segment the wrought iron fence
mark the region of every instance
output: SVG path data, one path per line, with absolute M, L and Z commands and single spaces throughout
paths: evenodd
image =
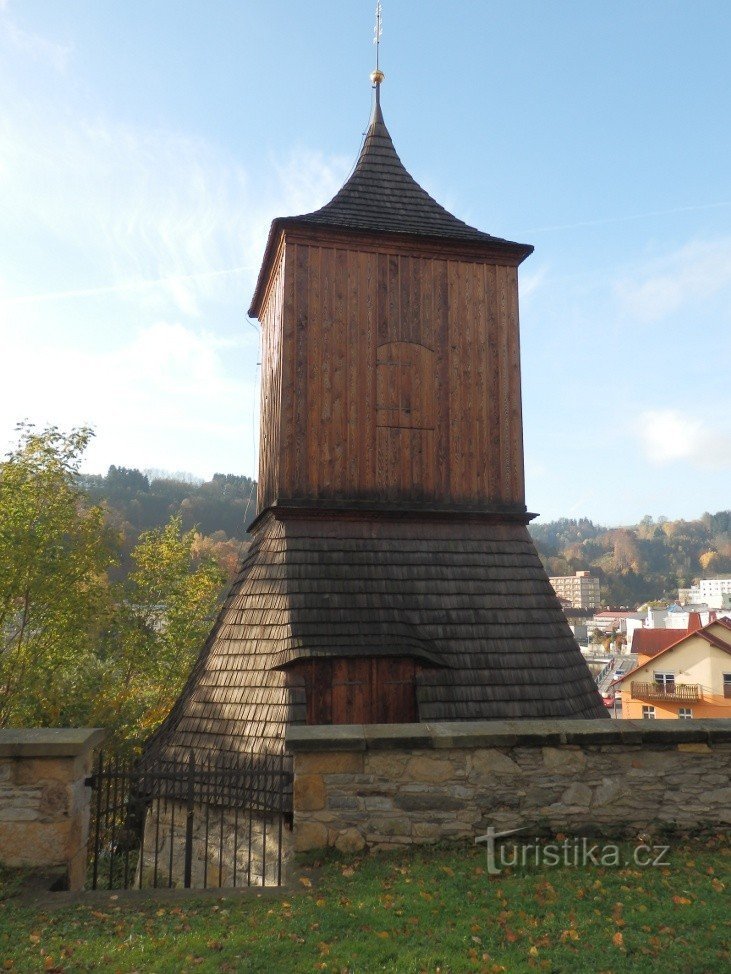
M 88 885 L 92 888 L 174 887 L 195 888 L 281 885 L 291 830 L 292 769 L 290 759 L 284 755 L 239 754 L 198 762 L 192 750 L 186 757 L 153 762 L 139 756 L 129 758 L 100 754 L 95 771 L 87 781 L 94 791 L 90 829 Z

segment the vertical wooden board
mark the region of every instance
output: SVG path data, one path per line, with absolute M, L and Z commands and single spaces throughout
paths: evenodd
M 465 262 L 461 266 L 460 316 L 463 322 L 463 360 L 462 385 L 463 389 L 462 434 L 464 445 L 464 500 L 475 500 L 476 494 L 477 468 L 476 457 L 476 429 L 477 393 L 475 371 L 475 341 L 476 315 L 474 305 L 474 276 L 475 264 Z
M 397 499 L 400 480 L 400 472 L 399 429 L 390 427 L 381 427 L 378 431 L 383 456 L 379 456 L 379 463 L 383 472 L 383 478 L 379 485 L 379 499 L 393 502 Z
M 510 334 L 509 351 L 510 387 L 511 435 L 512 469 L 511 500 L 521 504 L 525 502 L 524 466 L 521 381 L 520 348 L 518 277 L 517 268 L 507 268 L 509 295 L 509 330 Z
M 347 433 L 345 415 L 345 402 L 347 393 L 346 378 L 347 329 L 346 324 L 346 298 L 348 282 L 348 253 L 345 249 L 333 250 L 333 269 L 332 273 L 333 295 L 331 340 L 332 356 L 332 424 L 330 467 L 331 491 L 334 496 L 341 498 L 346 496 L 346 466 L 345 462 Z
M 498 265 L 497 269 L 498 291 L 498 321 L 499 325 L 498 336 L 499 378 L 500 396 L 499 400 L 500 416 L 500 457 L 499 470 L 500 500 L 505 501 L 510 500 L 510 470 L 511 466 L 510 445 L 510 395 L 508 343 L 509 339 L 508 326 L 508 290 L 506 268 Z
M 475 351 L 476 403 L 475 428 L 477 475 L 477 487 L 476 496 L 483 500 L 489 496 L 488 477 L 488 433 L 487 410 L 488 393 L 487 374 L 487 303 L 485 269 L 483 264 L 475 265 Z
M 307 468 L 305 480 L 300 486 L 299 496 L 317 498 L 320 473 L 320 464 L 322 429 L 322 410 L 321 406 L 322 386 L 322 334 L 321 260 L 321 247 L 310 247 L 308 267 L 308 320 L 307 353 L 308 372 L 307 387 L 307 410 L 304 419 L 303 432 L 307 445 Z
M 417 719 L 415 689 L 415 665 L 413 660 L 405 658 L 386 658 L 374 659 L 373 696 L 372 718 L 373 722 L 395 723 L 413 722 Z
M 436 464 L 435 439 L 436 435 L 436 429 L 428 429 L 423 431 L 423 440 L 422 438 L 423 450 L 424 482 L 425 492 L 431 497 L 436 496 L 438 490 Z
M 333 327 L 334 269 L 334 250 L 330 248 L 321 248 L 321 338 L 319 352 L 321 359 L 320 415 L 321 423 L 318 432 L 320 441 L 318 470 L 319 496 L 332 496 L 332 473 L 333 427 L 332 414 L 333 400 L 332 389 L 334 349 Z
M 396 327 L 391 329 L 392 341 L 411 341 L 410 327 L 411 319 L 410 294 L 411 268 L 412 262 L 409 256 L 399 256 L 398 261 L 399 274 L 398 279 L 398 315 L 395 321 Z
M 360 304 L 364 311 L 359 337 L 359 389 L 363 390 L 360 415 L 361 441 L 360 478 L 363 491 L 370 497 L 375 493 L 377 478 L 376 405 L 376 362 L 378 294 L 378 271 L 380 256 L 374 253 L 366 253 L 361 256 L 361 290 L 365 294 L 361 298 Z
M 260 433 L 257 507 L 261 509 L 276 501 L 278 485 L 278 458 L 280 442 L 279 403 L 281 392 L 281 352 L 282 348 L 281 335 L 282 324 L 281 289 L 283 264 L 281 257 L 272 273 L 265 303 L 261 315 L 261 334 Z
M 359 324 L 360 256 L 358 251 L 347 251 L 347 292 L 345 312 L 346 356 L 345 401 L 345 489 L 347 496 L 357 495 L 360 487 L 359 478 L 359 445 L 358 441 L 359 407 L 359 390 L 358 386 L 359 372 Z
M 424 344 L 423 337 L 423 309 L 421 305 L 421 284 L 422 272 L 425 262 L 419 257 L 411 257 L 410 262 L 409 293 L 409 320 L 408 324 L 409 340 L 417 343 Z
M 401 494 L 400 486 L 405 480 L 404 468 L 410 463 L 410 444 L 407 438 L 409 431 L 397 428 L 389 430 L 390 436 L 390 461 L 391 467 L 389 495 L 391 502 L 397 501 Z M 408 457 L 403 457 L 405 452 Z
M 421 342 L 424 346 L 433 350 L 435 349 L 435 327 L 433 303 L 434 269 L 434 261 L 430 258 L 422 258 L 419 262 L 418 289 L 418 336 L 417 340 Z
M 408 381 L 405 385 L 404 403 L 408 403 L 410 422 L 407 424 L 415 428 L 423 428 L 429 423 L 429 415 L 426 408 L 426 394 L 429 381 L 429 373 L 433 367 L 431 362 L 433 355 L 420 344 L 412 344 L 410 348 L 412 364 Z
M 387 300 L 386 341 L 399 341 L 401 336 L 400 311 L 400 261 L 398 256 L 391 254 L 388 258 L 388 283 Z
M 283 251 L 278 273 L 276 300 L 276 322 L 274 355 L 276 364 L 273 394 L 273 411 L 274 441 L 272 445 L 272 458 L 275 468 L 274 472 L 273 495 L 277 501 L 281 488 L 282 467 L 281 460 L 282 426 L 282 393 L 284 361 L 284 294 L 285 272 L 285 255 Z
M 411 432 L 411 473 L 412 481 L 409 487 L 409 495 L 415 499 L 422 499 L 427 492 L 427 485 L 426 481 L 427 473 L 425 464 L 424 443 L 428 431 L 424 429 L 415 429 Z
M 420 347 L 412 344 L 404 343 L 396 346 L 397 353 L 396 358 L 397 362 L 396 371 L 398 375 L 398 425 L 405 427 L 415 426 L 415 383 L 418 384 L 418 375 L 421 365 L 419 357 Z
M 297 496 L 302 494 L 308 471 L 308 444 L 307 415 L 311 394 L 309 383 L 308 343 L 309 327 L 309 264 L 310 248 L 304 245 L 296 245 L 295 254 L 294 284 L 295 328 L 296 335 L 294 359 L 294 383 L 288 394 L 292 400 L 293 427 L 292 436 L 294 451 L 294 473 L 288 496 Z
M 376 481 L 374 494 L 376 499 L 381 501 L 386 499 L 386 488 L 388 480 L 388 452 L 389 444 L 388 435 L 389 431 L 387 427 L 381 426 L 376 426 Z
M 445 500 L 449 498 L 451 488 L 449 440 L 451 417 L 451 406 L 449 393 L 450 365 L 447 261 L 435 259 L 432 263 L 432 284 L 434 323 L 435 334 L 434 338 L 437 360 L 435 382 L 435 469 L 437 482 L 436 491 L 437 497 Z
M 389 255 L 385 253 L 377 253 L 377 295 L 376 320 L 377 324 L 376 345 L 384 344 L 390 340 L 389 321 L 390 310 L 389 305 Z
M 397 465 L 395 472 L 395 487 L 400 497 L 409 497 L 413 488 L 414 476 L 413 466 L 414 462 L 413 450 L 414 444 L 414 438 L 418 431 L 406 428 L 400 428 L 394 431 L 397 445 L 395 461 Z
M 331 724 L 333 720 L 333 693 L 332 689 L 333 677 L 331 659 L 316 659 L 308 662 L 312 672 L 310 692 L 308 694 L 308 722 L 316 724 Z M 310 713 L 313 717 L 310 722 Z
M 462 426 L 462 356 L 461 352 L 462 342 L 460 315 L 460 266 L 458 261 L 450 260 L 448 264 L 449 368 L 448 394 L 450 402 L 449 436 L 448 445 L 448 460 L 450 475 L 450 490 L 451 500 L 460 501 L 464 498 L 464 472 Z
M 282 361 L 280 392 L 280 444 L 279 448 L 280 464 L 279 496 L 291 496 L 294 477 L 296 451 L 294 433 L 295 420 L 294 403 L 302 391 L 297 384 L 296 362 L 297 344 L 297 318 L 295 276 L 293 269 L 296 259 L 297 244 L 287 244 L 283 272 L 282 341 L 281 357 Z
M 497 270 L 495 265 L 491 264 L 485 267 L 485 273 L 487 306 L 487 354 L 486 369 L 487 393 L 487 459 L 488 498 L 492 501 L 498 500 L 500 492 L 499 474 L 500 466 L 500 410 L 499 401 L 500 393 L 498 339 L 499 335 L 497 281 Z
M 365 723 L 369 721 L 370 701 L 370 660 L 361 658 L 337 658 L 332 661 L 332 723 Z

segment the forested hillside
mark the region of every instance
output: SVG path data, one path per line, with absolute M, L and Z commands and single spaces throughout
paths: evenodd
M 687 587 L 697 578 L 731 575 L 731 511 L 727 510 L 713 514 L 705 513 L 697 520 L 691 521 L 644 517 L 639 524 L 627 527 L 607 528 L 586 519 L 565 519 L 531 526 L 531 531 L 543 561 L 550 575 L 567 575 L 579 570 L 589 570 L 601 578 L 603 602 L 614 607 L 622 605 L 633 607 L 648 600 L 676 597 L 678 587 Z
M 605 604 L 634 606 L 650 599 L 675 598 L 678 587 L 687 587 L 697 578 L 731 574 L 731 511 L 723 511 L 690 521 L 646 517 L 637 525 L 609 528 L 585 519 L 564 519 L 531 525 L 530 530 L 549 575 L 564 575 L 587 569 L 600 577 Z M 129 555 L 141 531 L 162 527 L 174 515 L 180 516 L 183 530 L 196 529 L 198 550 L 213 557 L 231 579 L 246 540 L 246 528 L 254 517 L 256 505 L 256 483 L 247 477 L 216 473 L 210 482 L 196 483 L 159 472 L 151 477 L 138 470 L 112 466 L 105 476 L 83 475 L 80 485 L 92 502 L 106 507 L 109 525 L 122 535 L 122 557 L 119 571 L 124 571 L 129 562 Z
M 196 530 L 196 553 L 214 558 L 231 580 L 245 546 L 247 536 L 246 529 L 256 512 L 256 483 L 248 477 L 217 473 L 208 482 L 197 482 L 158 472 L 154 475 L 112 465 L 105 476 L 81 474 L 78 485 L 92 503 L 104 506 L 108 525 L 118 534 L 121 547 L 120 562 L 115 574 L 122 575 L 130 568 L 130 555 L 141 533 L 164 526 L 173 515 L 179 517 L 183 531 Z

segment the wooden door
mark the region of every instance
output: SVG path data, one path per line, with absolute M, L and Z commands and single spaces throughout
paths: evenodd
M 416 684 L 417 664 L 413 659 L 404 657 L 337 657 L 339 658 L 311 660 L 292 666 L 292 676 L 305 680 L 307 724 L 404 723 L 418 721 L 418 711 L 416 699 Z

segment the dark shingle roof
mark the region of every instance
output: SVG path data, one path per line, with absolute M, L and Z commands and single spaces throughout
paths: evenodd
M 351 176 L 331 201 L 317 211 L 296 216 L 276 218 L 271 225 L 265 253 L 249 311 L 250 316 L 257 316 L 268 277 L 268 269 L 281 231 L 287 227 L 308 227 L 358 232 L 392 233 L 485 247 L 498 250 L 519 263 L 533 251 L 532 245 L 518 243 L 494 236 L 470 226 L 450 213 L 430 196 L 410 175 L 399 158 L 383 119 L 377 87 L 373 112 L 359 157 Z
M 304 702 L 279 668 L 298 659 L 316 656 L 371 655 L 406 655 L 438 664 L 420 674 L 417 696 L 421 721 L 523 718 L 606 718 L 606 711 L 588 668 L 571 633 L 525 525 L 434 521 L 425 536 L 417 537 L 409 521 L 380 521 L 377 533 L 368 519 L 329 524 L 318 519 L 280 519 L 270 513 L 259 525 L 247 557 L 181 697 L 149 746 L 152 754 L 183 757 L 191 747 L 200 761 L 212 754 L 281 750 L 286 725 L 305 721 Z
M 504 244 L 509 242 L 469 226 L 451 214 L 432 198 L 413 178 L 405 168 L 396 151 L 381 112 L 377 88 L 374 109 L 359 158 L 352 174 L 334 198 L 319 210 L 292 218 L 298 222 L 369 231 L 405 233 L 469 241 Z

